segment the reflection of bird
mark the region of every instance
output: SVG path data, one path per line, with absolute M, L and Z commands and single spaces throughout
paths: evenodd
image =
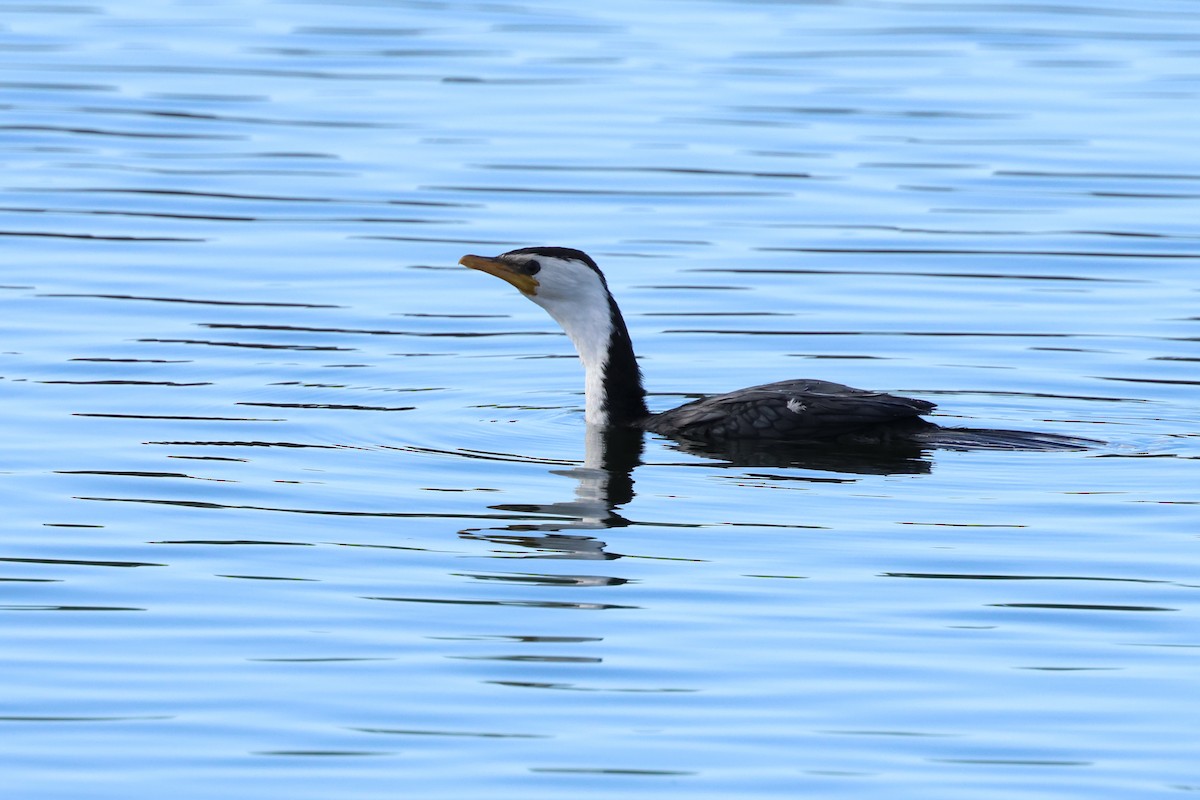
M 918 417 L 935 409 L 933 403 L 816 380 L 800 379 L 761 385 L 703 398 L 661 413 L 650 414 L 645 402 L 645 392 L 626 324 L 601 272 L 592 258 L 578 250 L 560 247 L 530 247 L 513 250 L 492 258 L 466 254 L 459 263 L 506 280 L 552 316 L 572 340 L 585 367 L 586 422 L 593 425 L 643 429 L 691 442 L 719 443 L 749 440 L 792 442 L 839 440 L 854 443 L 884 443 L 901 439 L 942 446 L 1017 449 L 1077 448 L 1094 442 L 1047 434 L 943 428 Z

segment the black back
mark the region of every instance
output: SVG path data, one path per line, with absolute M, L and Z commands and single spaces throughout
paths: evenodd
M 800 441 L 825 439 L 876 426 L 910 420 L 918 424 L 928 424 L 915 418 L 934 409 L 934 404 L 926 401 L 859 389 L 827 381 L 799 379 L 756 386 L 701 399 L 651 417 L 643 424 L 648 430 L 678 438 L 714 441 L 745 439 L 767 439 Z

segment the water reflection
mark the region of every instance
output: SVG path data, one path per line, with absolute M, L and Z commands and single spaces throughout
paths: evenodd
M 585 457 L 582 465 L 564 470 L 551 470 L 552 474 L 576 479 L 575 496 L 573 500 L 541 504 L 501 504 L 490 507 L 494 510 L 527 514 L 542 514 L 555 518 L 542 522 L 521 522 L 490 529 L 467 529 L 460 532 L 462 538 L 489 541 L 507 548 L 516 546 L 525 549 L 511 556 L 585 560 L 614 560 L 622 555 L 606 551 L 607 543 L 594 537 L 564 531 L 599 530 L 629 526 L 631 522 L 616 512 L 616 508 L 627 504 L 634 498 L 632 471 L 641 463 L 645 435 L 640 431 L 586 426 Z M 588 577 L 589 585 L 612 585 L 625 580 L 610 577 Z
M 907 437 L 896 437 L 885 446 L 851 445 L 836 443 L 806 442 L 789 442 L 766 440 L 740 440 L 717 442 L 681 440 L 672 443 L 672 447 L 682 452 L 723 461 L 732 466 L 777 467 L 794 467 L 810 470 L 861 475 L 925 474 L 933 469 L 928 445 Z
M 635 500 L 634 471 L 644 465 L 645 431 L 587 425 L 585 434 L 583 463 L 568 469 L 550 469 L 549 473 L 576 480 L 574 499 L 545 503 L 506 503 L 488 506 L 490 510 L 506 513 L 492 518 L 513 520 L 499 527 L 462 529 L 458 532 L 462 539 L 491 542 L 502 547 L 492 557 L 587 560 L 616 560 L 624 555 L 610 550 L 606 540 L 579 532 L 622 528 L 638 524 L 617 511 Z M 664 442 L 668 450 L 707 459 L 696 466 L 707 468 L 771 467 L 796 471 L 770 477 L 774 480 L 850 484 L 865 476 L 928 475 L 933 471 L 933 450 L 1078 451 L 1105 444 L 1096 440 L 1019 431 L 958 428 L 936 428 L 941 438 L 933 441 L 926 435 L 893 435 L 877 441 L 794 442 L 765 439 L 716 442 L 679 439 Z M 521 574 L 511 575 L 468 575 L 475 579 L 560 586 L 612 586 L 627 583 L 627 579 L 605 576 Z M 489 453 L 482 457 L 499 460 L 521 460 L 517 456 Z M 831 473 L 847 477 L 814 477 L 809 472 Z M 687 524 L 657 522 L 657 526 L 695 527 Z M 1012 447 L 1014 436 L 1025 446 Z
M 585 560 L 614 560 L 623 556 L 608 549 L 608 542 L 579 531 L 599 531 L 638 524 L 617 511 L 634 500 L 634 470 L 643 464 L 646 435 L 643 431 L 586 426 L 585 457 L 581 465 L 549 472 L 576 480 L 574 499 L 547 503 L 508 503 L 488 506 L 492 510 L 523 516 L 517 521 L 487 529 L 469 528 L 458 532 L 463 539 L 489 541 L 504 548 L 498 557 Z M 914 440 L 902 439 L 887 446 L 853 446 L 813 443 L 784 443 L 760 440 L 722 443 L 673 441 L 667 447 L 680 452 L 722 462 L 729 467 L 776 467 L 860 475 L 926 474 L 933 468 L 928 449 Z M 527 582 L 549 581 L 556 585 L 588 586 L 624 584 L 627 580 L 608 576 L 517 575 L 500 577 L 486 576 L 488 580 Z M 535 522 L 523 515 L 538 515 Z

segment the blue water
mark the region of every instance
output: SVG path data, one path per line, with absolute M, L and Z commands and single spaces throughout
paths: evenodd
M 0 751 L 6 798 L 98 798 L 670 797 L 1143 798 L 1199 791 L 1200 523 L 1198 108 L 1200 7 L 1164 0 L 1143 4 L 613 2 L 594 9 L 554 4 L 136 2 L 0 5 L 0 416 L 5 421 L 0 459 Z M 935 400 L 941 424 L 1035 430 L 1105 440 L 1084 453 L 925 451 L 905 460 L 716 459 L 649 435 L 637 455 L 586 437 L 580 367 L 554 323 L 505 284 L 455 264 L 463 253 L 490 254 L 533 243 L 583 247 L 600 262 L 625 312 L 656 409 L 702 393 L 805 375 Z

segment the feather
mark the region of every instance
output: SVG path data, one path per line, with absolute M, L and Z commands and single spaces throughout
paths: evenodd
M 917 417 L 934 409 L 936 405 L 926 401 L 859 389 L 827 381 L 800 379 L 766 384 L 699 399 L 675 409 L 651 416 L 642 423 L 645 429 L 666 435 L 708 440 L 724 440 L 746 438 L 765 438 L 799 440 L 829 439 L 860 429 Z

